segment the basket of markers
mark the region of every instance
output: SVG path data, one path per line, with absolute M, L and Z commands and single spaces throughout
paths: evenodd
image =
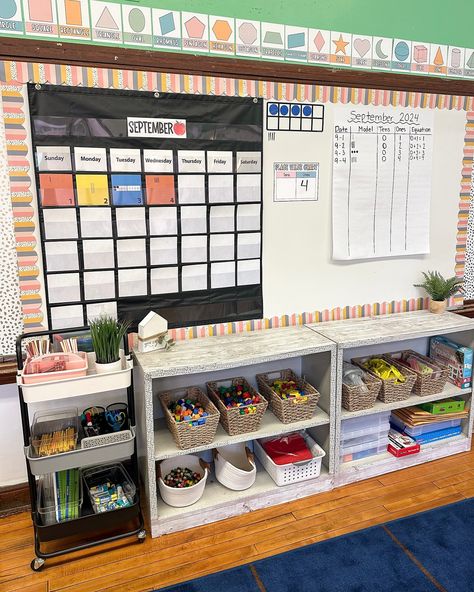
M 212 402 L 199 387 L 190 387 L 185 389 L 179 389 L 163 392 L 158 395 L 167 425 L 177 446 L 183 450 L 212 443 L 215 437 L 219 421 L 219 412 Z
M 273 412 L 283 424 L 311 419 L 316 409 L 320 396 L 319 392 L 303 378 L 298 377 L 291 369 L 286 369 L 263 374 L 257 374 L 256 377 L 259 391 L 268 401 Z
M 260 426 L 262 418 L 268 405 L 268 401 L 250 385 L 245 378 L 237 377 L 207 383 L 207 390 L 210 398 L 219 410 L 221 423 L 224 428 L 229 435 L 233 436 L 249 432 L 253 432 L 258 430 Z

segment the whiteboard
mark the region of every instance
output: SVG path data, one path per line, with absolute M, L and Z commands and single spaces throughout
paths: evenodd
M 265 317 L 418 297 L 425 294 L 413 286 L 420 278 L 421 270 L 436 269 L 447 275 L 454 275 L 459 197 L 466 118 L 466 111 L 431 109 L 435 133 L 433 147 L 432 187 L 431 210 L 429 214 L 429 254 L 363 260 L 335 261 L 332 256 L 332 183 L 333 133 L 336 105 L 326 102 L 324 131 L 319 133 L 295 132 L 274 132 L 274 140 L 265 132 L 264 142 L 263 275 L 264 313 Z M 282 161 L 319 162 L 319 192 L 318 201 L 275 203 L 273 199 L 273 164 Z

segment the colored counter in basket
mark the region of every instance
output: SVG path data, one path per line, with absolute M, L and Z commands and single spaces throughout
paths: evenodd
M 441 336 L 437 336 L 432 338 L 430 342 L 430 357 L 436 361 L 448 367 L 450 372 L 449 375 L 449 380 L 462 389 L 467 389 L 471 387 L 472 376 L 473 350 L 468 347 L 462 346 Z

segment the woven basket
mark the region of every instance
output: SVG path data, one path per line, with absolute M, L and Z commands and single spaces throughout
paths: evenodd
M 406 367 L 394 360 L 390 362 L 404 375 L 406 379 L 404 383 L 396 384 L 393 381 L 380 379 L 377 375 L 363 366 L 364 363 L 373 358 L 383 358 L 382 354 L 361 358 L 353 358 L 351 362 L 365 370 L 364 371 L 369 373 L 376 378 L 381 380 L 382 384 L 378 397 L 383 403 L 392 403 L 402 401 L 409 398 L 415 382 L 416 380 L 416 374 Z
M 185 450 L 212 443 L 215 437 L 219 421 L 219 412 L 214 405 L 200 388 L 196 387 L 190 387 L 185 389 L 176 389 L 164 392 L 158 394 L 168 428 L 171 432 L 178 448 Z M 209 415 L 203 425 L 194 426 L 189 422 L 184 421 L 178 423 L 169 409 L 169 404 L 182 398 L 191 400 L 195 403 L 199 403 Z
M 362 390 L 361 386 L 355 385 L 348 385 L 343 382 L 342 385 L 342 405 L 344 409 L 353 412 L 373 408 L 382 386 L 382 381 L 368 372 L 364 370 L 364 374 L 362 380 L 365 384 L 367 388 L 367 391 Z
M 311 385 L 303 379 L 298 377 L 291 369 L 286 369 L 264 374 L 258 374 L 256 376 L 259 392 L 269 401 L 271 409 L 278 419 L 284 424 L 311 419 L 316 409 L 321 394 Z M 297 384 L 297 388 L 304 393 L 304 397 L 284 399 L 272 388 L 273 380 L 293 381 Z
M 449 368 L 427 357 L 412 350 L 405 350 L 388 354 L 384 357 L 392 363 L 394 360 L 406 368 L 407 366 L 416 376 L 416 380 L 413 389 L 413 393 L 419 396 L 424 396 L 438 394 L 443 390 L 448 378 L 449 372 Z M 433 372 L 427 375 L 417 371 L 409 366 L 405 361 L 408 356 L 412 356 L 419 359 L 422 362 L 432 368 Z
M 219 410 L 221 423 L 227 433 L 232 436 L 250 432 L 258 431 L 264 413 L 269 403 L 247 382 L 245 378 L 238 377 L 216 381 L 206 383 L 207 389 L 209 396 Z M 231 386 L 242 386 L 244 390 L 248 391 L 254 396 L 259 396 L 260 402 L 251 406 L 255 408 L 255 413 L 242 415 L 240 413 L 240 408 L 233 408 L 227 409 L 219 396 L 218 389 L 221 385 L 227 388 Z

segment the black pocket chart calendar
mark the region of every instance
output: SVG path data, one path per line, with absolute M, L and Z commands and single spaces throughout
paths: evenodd
M 261 100 L 230 97 L 219 97 L 52 86 L 28 86 L 35 160 L 48 318 L 52 329 L 82 326 L 102 312 L 130 320 L 133 327 L 152 309 L 167 318 L 171 327 L 259 318 L 263 316 L 261 276 L 262 224 L 262 147 L 263 109 Z

